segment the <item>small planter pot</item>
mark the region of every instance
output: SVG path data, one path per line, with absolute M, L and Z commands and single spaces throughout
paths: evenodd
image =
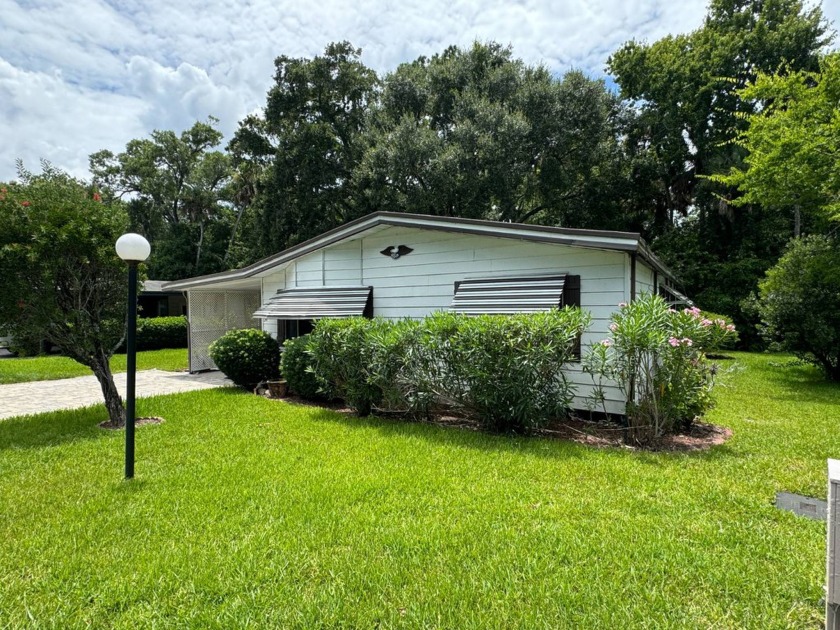
M 286 380 L 279 380 L 267 381 L 267 383 L 270 395 L 273 398 L 281 398 L 285 397 L 288 393 L 288 385 Z

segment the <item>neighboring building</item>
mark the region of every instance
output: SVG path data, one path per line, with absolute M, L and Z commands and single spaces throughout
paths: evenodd
M 147 318 L 186 315 L 187 311 L 186 299 L 182 291 L 163 290 L 162 285 L 167 281 L 155 280 L 145 280 L 138 298 L 139 308 L 139 317 Z
M 396 319 L 405 317 L 420 318 L 435 311 L 450 309 L 471 314 L 530 312 L 577 304 L 592 314 L 593 322 L 581 341 L 584 347 L 607 336 L 611 316 L 621 302 L 628 302 L 643 292 L 657 291 L 676 303 L 684 298 L 673 289 L 675 277 L 648 248 L 638 233 L 570 229 L 378 211 L 242 269 L 165 283 L 163 291 L 187 291 L 190 326 L 190 370 L 215 369 L 207 353 L 207 346 L 230 328 L 260 327 L 280 340 L 308 332 L 317 318 L 362 315 Z M 581 396 L 588 395 L 592 382 L 576 364 L 565 369 Z M 609 411 L 622 414 L 625 408 L 619 390 L 608 389 Z

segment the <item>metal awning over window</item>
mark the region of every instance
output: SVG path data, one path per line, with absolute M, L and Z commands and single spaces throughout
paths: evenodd
M 547 277 L 513 278 L 467 280 L 455 283 L 455 293 L 450 307 L 451 311 L 470 315 L 487 314 L 507 314 L 541 312 L 561 307 L 566 275 Z
M 331 317 L 372 316 L 372 286 L 364 287 L 330 287 L 300 288 L 280 290 L 254 313 L 254 317 L 303 320 Z

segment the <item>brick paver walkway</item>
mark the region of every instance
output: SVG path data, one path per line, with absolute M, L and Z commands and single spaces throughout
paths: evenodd
M 94 375 L 64 379 L 0 385 L 0 419 L 63 409 L 83 407 L 103 402 L 103 396 L 98 382 Z M 216 371 L 197 374 L 190 374 L 183 372 L 171 372 L 153 369 L 136 372 L 136 391 L 138 397 L 175 393 L 223 386 L 230 383 L 221 372 Z M 115 381 L 121 395 L 125 396 L 126 373 L 114 374 Z

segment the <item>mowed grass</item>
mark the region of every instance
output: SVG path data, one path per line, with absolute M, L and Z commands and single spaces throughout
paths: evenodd
M 641 453 L 625 449 L 595 449 L 560 441 L 502 436 L 397 421 L 346 417 L 330 411 L 267 400 L 230 389 L 139 400 L 139 414 L 165 416 L 165 424 L 137 429 L 137 479 L 122 482 L 123 434 L 98 430 L 103 408 L 0 421 L 0 627 L 212 628 L 275 627 L 310 628 L 821 628 L 826 526 L 773 508 L 774 492 L 782 489 L 825 497 L 825 458 L 840 456 L 840 387 L 824 383 L 810 367 L 772 367 L 788 358 L 737 354 L 743 370 L 732 375 L 710 420 L 735 430 L 728 444 L 700 454 Z
M 4 384 L 42 380 L 53 380 L 93 374 L 90 369 L 67 357 L 61 356 L 40 356 L 36 357 L 0 358 L 0 384 Z M 137 352 L 137 369 L 142 370 L 155 368 L 168 371 L 186 370 L 188 366 L 187 349 L 164 349 L 160 350 Z M 126 354 L 117 354 L 111 358 L 111 367 L 114 372 L 126 372 Z

